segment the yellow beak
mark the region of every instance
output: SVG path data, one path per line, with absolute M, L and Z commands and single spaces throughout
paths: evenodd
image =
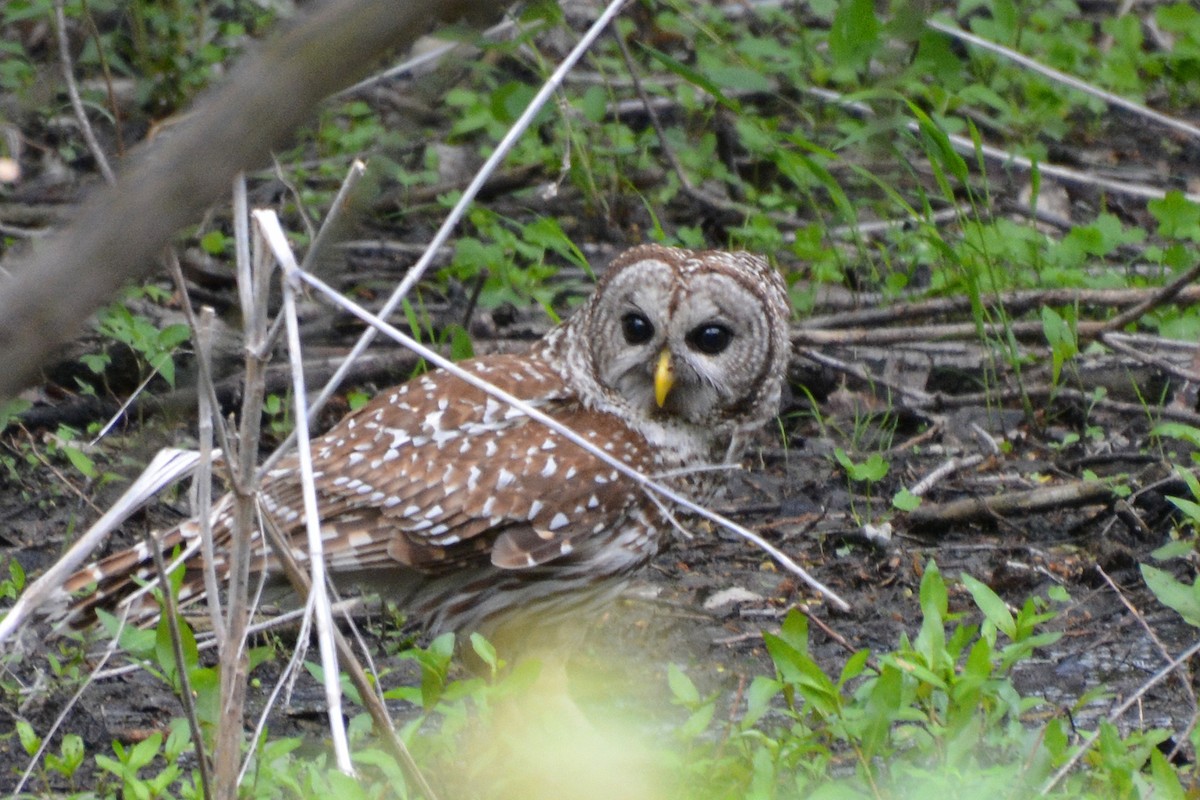
M 675 382 L 674 372 L 669 351 L 664 348 L 659 357 L 655 372 L 655 397 L 657 404 L 660 408 L 664 405 L 668 395 Z

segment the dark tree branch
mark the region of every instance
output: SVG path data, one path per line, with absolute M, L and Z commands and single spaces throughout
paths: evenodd
M 73 336 L 91 313 L 127 282 L 153 270 L 160 252 L 178 230 L 197 220 L 207 207 L 228 192 L 235 174 L 265 163 L 271 148 L 282 143 L 322 99 L 361 76 L 384 55 L 412 43 L 438 19 L 447 20 L 501 6 L 474 0 L 335 0 L 317 8 L 244 59 L 225 82 L 200 100 L 190 117 L 137 153 L 112 187 L 97 188 L 65 230 L 40 245 L 22 262 L 5 265 L 12 275 L 0 278 L 0 400 L 30 384 L 57 344 Z

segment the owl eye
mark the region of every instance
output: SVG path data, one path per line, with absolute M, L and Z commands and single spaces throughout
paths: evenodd
M 644 344 L 653 337 L 655 330 L 653 325 L 645 315 L 637 312 L 629 312 L 621 318 L 622 331 L 627 344 L 634 345 Z
M 707 355 L 715 355 L 725 350 L 733 339 L 733 333 L 729 328 L 721 324 L 709 323 L 697 327 L 688 333 L 686 340 L 691 347 Z

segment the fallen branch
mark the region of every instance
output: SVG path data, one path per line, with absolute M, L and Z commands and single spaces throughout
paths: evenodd
M 1030 515 L 1056 509 L 1089 505 L 1107 502 L 1113 498 L 1111 485 L 1098 481 L 1078 481 L 1067 484 L 1020 492 L 1010 492 L 987 498 L 967 498 L 940 504 L 923 505 L 908 514 L 907 521 L 913 530 L 930 530 L 1005 517 Z

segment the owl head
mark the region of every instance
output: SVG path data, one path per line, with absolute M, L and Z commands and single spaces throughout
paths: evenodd
M 585 400 L 598 397 L 599 405 L 631 421 L 710 429 L 715 437 L 764 423 L 776 413 L 790 349 L 788 330 L 790 311 L 784 280 L 762 258 L 745 252 L 695 251 L 646 244 L 624 252 L 613 261 L 588 303 L 565 324 L 570 374 L 564 376 Z

